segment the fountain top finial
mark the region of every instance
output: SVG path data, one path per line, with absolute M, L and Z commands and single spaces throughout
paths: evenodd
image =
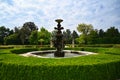
M 60 23 L 64 20 L 60 19 L 56 19 L 55 21 L 59 23 Z

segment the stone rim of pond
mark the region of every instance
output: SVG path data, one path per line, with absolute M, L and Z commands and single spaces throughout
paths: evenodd
M 27 57 L 31 57 L 44 58 L 51 58 L 58 59 L 71 58 L 83 56 L 94 54 L 98 54 L 97 53 L 85 51 L 81 51 L 69 50 L 63 50 L 65 53 L 66 55 L 66 53 L 69 54 L 71 53 L 78 54 L 78 56 L 74 56 L 66 57 L 46 57 L 38 55 L 40 54 L 45 54 L 43 53 L 47 54 L 50 53 L 48 54 L 52 54 L 57 50 L 46 50 L 44 51 L 35 51 L 29 52 L 22 54 L 19 55 L 22 56 Z

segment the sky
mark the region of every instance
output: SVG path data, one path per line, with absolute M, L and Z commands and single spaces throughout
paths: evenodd
M 120 30 L 120 0 L 0 0 L 0 26 L 4 26 L 11 29 L 14 29 L 14 27 L 22 27 L 22 25 L 26 22 L 34 22 L 38 27 L 39 28 L 43 27 L 50 31 L 53 31 L 57 24 L 55 21 L 55 19 L 63 19 L 62 25 L 65 29 L 76 30 L 77 26 L 82 23 L 88 24 L 92 24 L 95 30 L 96 29 L 101 29 L 105 30 L 113 26 L 114 26 Z

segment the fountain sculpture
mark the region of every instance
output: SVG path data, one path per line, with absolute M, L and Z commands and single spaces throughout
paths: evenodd
M 56 39 L 54 41 L 54 46 L 56 49 L 55 53 L 54 51 L 54 56 L 57 57 L 64 57 L 65 53 L 63 51 L 64 46 L 63 35 L 61 30 L 65 28 L 61 27 L 61 24 L 60 23 L 64 20 L 60 19 L 56 19 L 58 20 L 54 20 L 59 24 L 56 25 L 58 26 L 53 29 L 57 30 L 56 35 L 55 34 Z
M 56 32 L 57 31 L 54 37 L 56 38 L 53 40 L 52 40 L 54 44 L 54 46 L 56 49 L 57 50 L 52 50 L 38 51 L 34 51 L 23 54 L 20 55 L 25 56 L 32 56 L 42 58 L 57 58 L 55 57 L 59 58 L 57 57 L 62 58 L 73 57 L 77 57 L 83 55 L 95 54 L 92 52 L 81 51 L 69 50 L 63 50 L 64 48 L 64 44 L 63 35 L 61 30 L 65 28 L 61 27 L 61 24 L 60 23 L 64 20 L 60 19 L 56 19 L 55 21 L 58 23 L 57 26 L 58 27 L 55 27 Z

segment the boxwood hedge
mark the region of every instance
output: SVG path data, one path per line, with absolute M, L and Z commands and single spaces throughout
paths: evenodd
M 54 59 L 52 58 L 43 58 L 27 57 L 18 56 L 18 54 L 11 54 L 14 49 L 4 49 L 0 51 L 0 80 L 115 80 L 120 78 L 120 53 L 119 48 L 84 48 L 84 50 L 91 51 L 99 53 L 99 54 L 94 55 L 84 56 L 73 58 Z M 15 51 L 16 51 L 22 50 L 22 54 L 23 53 L 27 51 L 24 49 L 15 49 Z M 82 48 L 78 48 L 75 50 L 79 50 Z

